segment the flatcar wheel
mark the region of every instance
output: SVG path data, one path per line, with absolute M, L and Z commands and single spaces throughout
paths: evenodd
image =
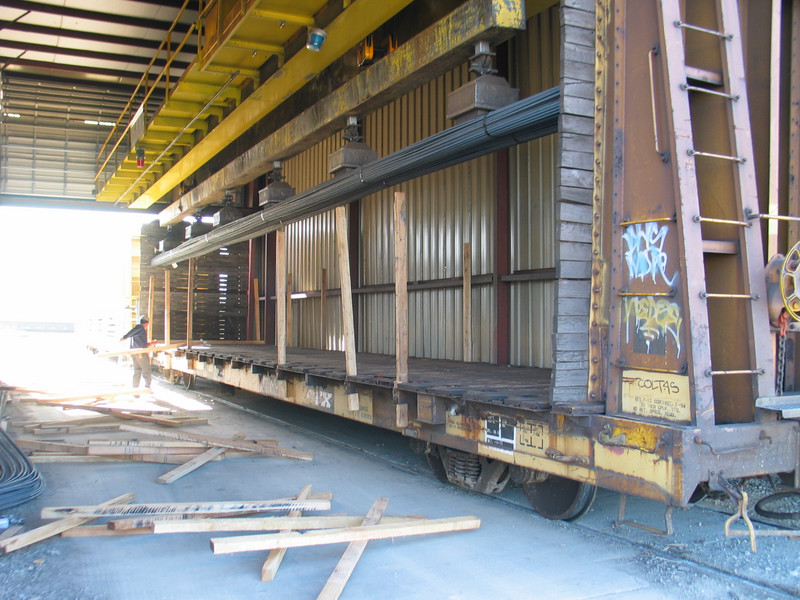
M 431 469 L 435 476 L 441 481 L 447 483 L 449 482 L 446 469 L 439 453 L 438 447 L 431 445 L 430 451 L 426 453 L 426 458 Z
M 593 485 L 557 476 L 551 475 L 542 482 L 523 484 L 523 489 L 529 501 L 536 512 L 549 519 L 570 521 L 578 518 L 588 511 L 596 495 L 596 487 Z

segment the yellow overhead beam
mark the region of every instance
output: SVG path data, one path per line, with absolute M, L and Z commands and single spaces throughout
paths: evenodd
M 386 0 L 379 2 L 368 0 L 356 0 L 327 27 L 327 39 L 320 52 L 302 50 L 285 63 L 283 67 L 258 88 L 225 119 L 134 202 L 130 206 L 134 208 L 148 208 L 201 167 L 311 79 L 411 2 L 411 0 Z
M 295 24 L 308 27 L 313 27 L 315 23 L 314 17 L 310 15 L 280 11 L 256 8 L 249 12 L 250 15 L 262 19 Z
M 284 46 L 280 44 L 269 43 L 260 41 L 234 37 L 229 39 L 226 44 L 228 46 L 251 50 L 262 51 L 272 54 L 284 55 Z

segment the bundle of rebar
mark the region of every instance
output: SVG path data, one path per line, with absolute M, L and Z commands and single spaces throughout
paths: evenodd
M 2 429 L 0 429 L 0 510 L 20 505 L 38 496 L 44 489 L 44 482 L 39 472 L 33 468 L 27 458 Z
M 288 224 L 354 201 L 392 186 L 465 161 L 556 132 L 559 109 L 559 88 L 553 88 L 452 127 L 359 168 L 348 174 L 329 180 L 256 213 L 233 222 L 191 240 L 154 258 L 151 264 L 156 267 L 162 267 L 205 254 L 218 248 L 264 235 Z

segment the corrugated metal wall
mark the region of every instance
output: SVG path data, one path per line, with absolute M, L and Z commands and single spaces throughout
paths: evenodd
M 340 287 L 334 211 L 330 211 L 286 226 L 287 260 L 287 271 L 292 277 L 292 291 L 297 292 L 319 291 L 322 287 L 322 270 L 327 268 L 329 289 Z M 343 350 L 340 297 L 327 297 L 326 308 L 326 332 L 322 333 L 322 303 L 320 297 L 296 298 L 292 301 L 292 325 L 288 343 L 295 346 L 336 350 Z M 301 192 L 330 178 L 328 174 L 328 156 L 342 145 L 342 134 L 335 134 L 306 151 L 284 163 L 284 173 L 287 182 Z
M 511 272 L 550 268 L 555 267 L 556 219 L 555 200 L 556 196 L 557 136 L 553 135 L 511 148 L 510 162 Z M 511 282 L 510 331 L 510 363 L 516 365 L 546 367 L 552 366 L 552 335 L 555 310 L 555 285 L 553 281 Z M 527 30 L 517 35 L 512 44 L 512 63 L 515 67 L 511 83 L 520 89 L 520 97 L 526 97 L 559 84 L 559 28 L 558 7 L 555 6 L 529 19 Z
M 409 282 L 415 282 L 462 277 L 463 243 L 471 242 L 473 276 L 493 273 L 495 266 L 495 155 L 490 155 L 413 180 L 360 201 L 360 248 L 359 277 L 361 286 L 394 283 L 394 261 L 392 204 L 395 190 L 407 193 Z M 554 267 L 556 136 L 551 136 L 511 150 L 511 260 L 514 271 Z M 363 118 L 364 141 L 382 157 L 451 126 L 445 114 L 447 94 L 470 79 L 466 63 Z M 463 356 L 462 321 L 462 292 L 460 286 L 409 292 L 409 351 L 412 356 L 460 360 Z M 520 282 L 511 284 L 511 364 L 550 367 L 554 283 L 550 282 Z M 340 287 L 333 212 L 287 226 L 288 269 L 296 292 L 320 290 L 322 270 L 327 269 L 330 289 Z M 512 64 L 520 64 L 515 83 L 523 97 L 558 84 L 558 14 L 556 9 L 530 19 L 529 28 L 512 45 Z M 357 294 L 359 351 L 390 354 L 395 352 L 394 292 Z M 489 284 L 473 286 L 472 320 L 474 361 L 494 362 L 497 354 L 494 326 L 497 308 L 494 288 Z M 285 163 L 286 180 L 300 192 L 327 179 L 327 157 L 344 143 L 339 133 Z M 291 344 L 308 347 L 323 347 L 319 297 L 293 300 Z M 327 299 L 326 349 L 342 350 L 339 296 Z
M 463 262 L 463 244 L 468 241 L 472 246 L 472 270 L 474 275 L 493 272 L 494 261 L 494 201 L 495 195 L 494 156 L 487 156 L 419 178 L 370 197 L 362 203 L 361 274 L 363 285 L 386 284 L 394 282 L 392 205 L 395 190 L 407 193 L 408 245 L 409 282 L 461 277 Z M 470 79 L 465 65 L 439 77 L 367 117 L 365 121 L 365 141 L 383 156 L 440 131 L 451 125 L 445 114 L 447 94 Z M 460 360 L 463 356 L 462 317 L 462 292 L 460 286 L 443 289 L 409 291 L 409 351 L 412 356 Z M 362 298 L 359 327 L 361 334 L 360 351 L 394 354 L 394 294 L 386 293 Z M 495 355 L 493 328 L 495 305 L 491 286 L 474 286 L 472 299 L 473 355 L 475 360 L 491 362 Z

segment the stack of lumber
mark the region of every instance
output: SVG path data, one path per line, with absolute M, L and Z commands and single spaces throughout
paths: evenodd
M 312 494 L 309 484 L 296 497 L 268 501 L 200 502 L 157 504 L 133 504 L 135 494 L 127 494 L 95 506 L 46 507 L 42 511 L 42 518 L 58 520 L 32 530 L 0 540 L 0 549 L 7 553 L 59 534 L 65 537 L 83 537 L 146 534 L 213 532 L 274 531 L 241 536 L 210 538 L 213 554 L 223 554 L 253 551 L 270 551 L 262 568 L 262 581 L 269 581 L 273 579 L 288 548 L 340 543 L 349 543 L 317 599 L 334 600 L 339 597 L 369 541 L 382 539 L 471 530 L 480 528 L 480 519 L 472 516 L 433 519 L 417 516 L 384 517 L 388 504 L 388 498 L 378 498 L 365 516 L 304 516 L 303 511 L 330 510 L 332 494 Z M 261 513 L 287 512 L 286 516 L 252 516 Z M 105 524 L 87 525 L 95 519 L 109 519 Z

